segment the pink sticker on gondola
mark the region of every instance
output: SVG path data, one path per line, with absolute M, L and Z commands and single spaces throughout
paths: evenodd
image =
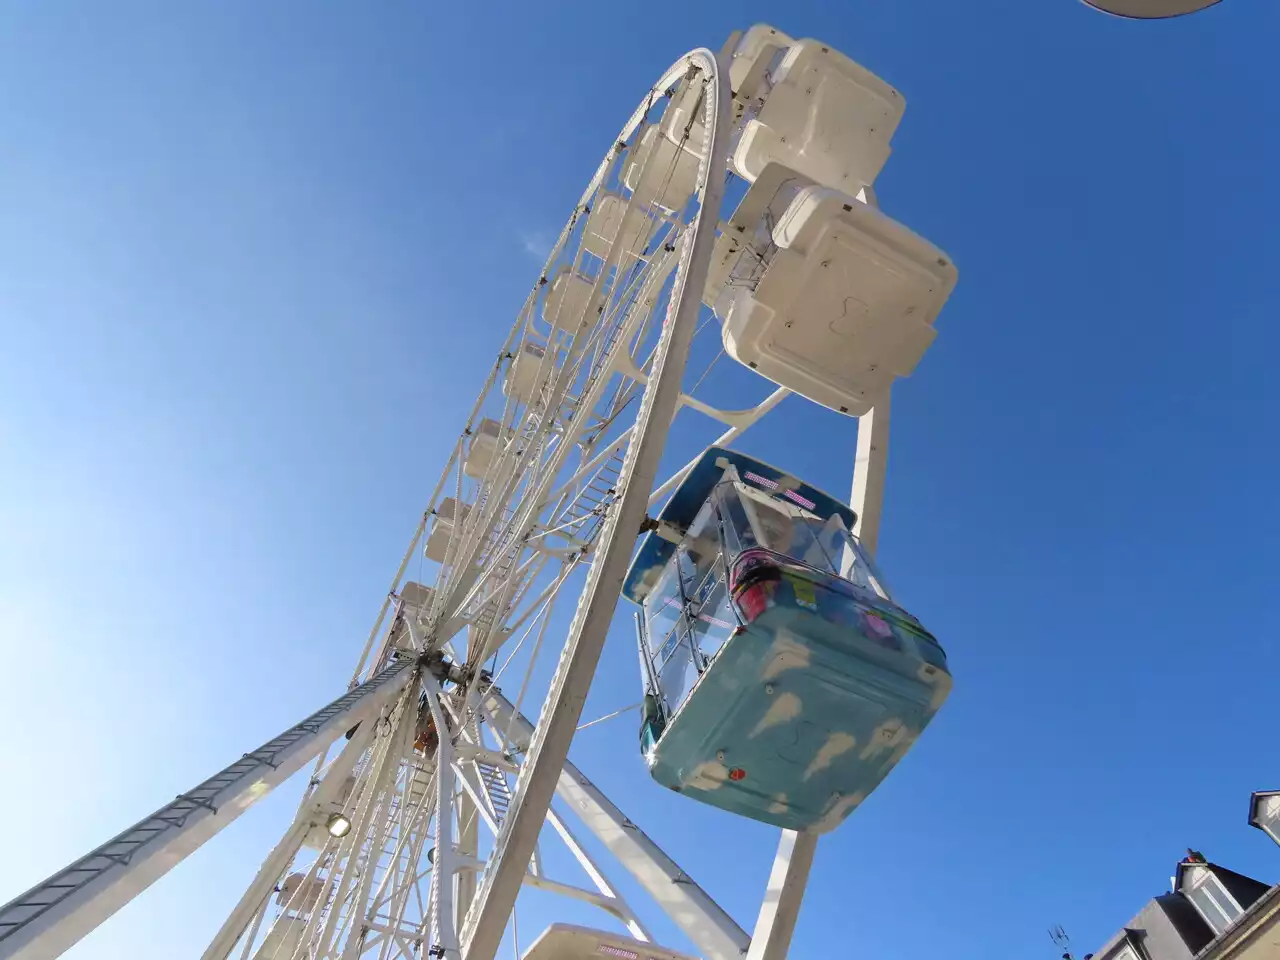
M 892 629 L 885 621 L 875 614 L 867 613 L 864 616 L 867 626 L 872 633 L 881 638 L 887 638 L 892 636 Z
M 745 471 L 743 475 L 745 479 L 765 489 L 775 492 L 778 488 L 777 482 L 761 476 L 751 471 Z
M 816 509 L 816 504 L 812 501 L 806 498 L 792 490 L 785 490 L 782 495 L 788 499 L 806 509 L 811 511 Z

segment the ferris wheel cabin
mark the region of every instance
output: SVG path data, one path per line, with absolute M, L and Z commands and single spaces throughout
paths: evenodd
M 747 31 L 735 50 L 730 70 L 735 112 L 743 124 L 729 164 L 750 187 L 716 240 L 703 300 L 718 316 L 726 354 L 764 377 L 834 411 L 854 417 L 867 413 L 897 378 L 910 375 L 935 337 L 934 321 L 954 289 L 959 275 L 948 254 L 881 211 L 872 186 L 891 153 L 891 140 L 905 111 L 905 98 L 884 80 L 816 39 L 795 40 L 764 24 Z
M 788 829 L 832 830 L 875 789 L 916 740 L 951 691 L 951 677 L 942 648 L 921 624 L 893 601 L 879 572 L 851 532 L 856 518 L 850 509 L 820 491 L 768 465 L 724 448 L 707 449 L 674 493 L 629 569 L 623 594 L 642 608 L 637 618 L 645 702 L 640 745 L 653 778 L 665 786 L 722 809 Z
M 695 960 L 685 954 L 678 954 L 650 942 L 640 942 L 630 937 L 570 924 L 556 923 L 548 927 L 522 956 L 520 960 L 597 960 L 602 957 L 620 958 L 624 960 Z

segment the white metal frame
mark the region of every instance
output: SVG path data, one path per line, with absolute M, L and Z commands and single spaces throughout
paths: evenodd
M 393 665 L 200 784 L 71 865 L 0 909 L 0 957 L 36 960 L 61 954 L 299 769 L 353 725 L 378 716 L 416 674 L 412 664 L 403 662 Z
M 0 910 L 0 958 L 53 956 L 67 948 L 309 760 L 316 762 L 297 815 L 203 955 L 204 960 L 439 956 L 451 960 L 493 960 L 514 919 L 518 896 L 525 884 L 594 905 L 618 920 L 638 942 L 650 941 L 649 930 L 551 802 L 556 796 L 708 960 L 783 960 L 788 952 L 816 849 L 816 834 L 783 831 L 751 936 L 567 758 L 647 509 L 661 503 L 692 467 L 691 463 L 655 486 L 657 467 L 675 414 L 684 406 L 726 427 L 713 444 L 730 444 L 791 395 L 784 386 L 744 410 L 722 410 L 683 390 L 684 375 L 717 230 L 732 128 L 743 119 L 727 78 L 737 34 L 719 55 L 700 48 L 675 61 L 636 109 L 594 175 L 500 351 L 394 576 L 344 697 Z M 594 274 L 582 317 L 545 317 L 540 309 L 547 278 L 587 263 L 572 239 L 664 101 L 701 111 L 696 215 L 623 200 L 614 239 Z M 890 410 L 888 392 L 859 421 L 851 498 L 861 545 L 874 557 L 883 496 Z M 534 722 L 521 713 L 558 598 L 583 564 L 587 576 L 541 711 Z M 416 611 L 400 599 L 413 558 L 435 531 L 447 545 L 427 610 Z M 538 849 L 547 825 L 591 880 L 591 889 L 546 876 Z M 528 403 L 501 394 L 499 385 L 529 342 L 542 350 Z M 498 447 L 483 474 L 462 470 L 469 439 L 485 418 L 498 422 Z M 350 832 L 314 848 L 315 827 L 338 806 L 351 822 Z M 513 703 L 496 684 L 520 655 L 528 659 Z M 301 878 L 273 919 L 272 898 L 292 869 Z M 298 892 L 314 879 L 326 896 L 310 906 Z M 392 640 L 407 631 L 413 658 L 393 650 Z M 501 652 L 507 659 L 492 677 L 481 666 Z M 626 245 L 636 236 L 648 240 L 641 257 Z M 664 321 L 657 310 L 669 281 Z M 452 517 L 439 510 L 451 498 Z

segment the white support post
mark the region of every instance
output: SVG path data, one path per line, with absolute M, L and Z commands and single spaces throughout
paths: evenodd
M 457 797 L 458 841 L 456 847 L 461 858 L 478 858 L 479 849 L 478 844 L 480 815 L 478 806 L 470 796 L 464 793 Z M 477 877 L 474 871 L 463 871 L 456 874 L 455 893 L 455 929 L 460 929 L 475 894 Z
M 786 960 L 817 845 L 817 835 L 810 832 L 783 831 L 763 903 L 752 938 L 746 960 Z
M 432 923 L 429 928 L 433 928 L 438 940 L 433 946 L 441 949 L 444 960 L 460 960 L 454 905 L 454 864 L 455 854 L 452 840 L 454 785 L 453 762 L 453 749 L 444 711 L 440 702 L 441 693 L 439 685 L 433 676 L 424 672 L 423 684 L 437 733 L 436 764 L 436 853 L 433 872 Z
M 877 549 L 886 474 L 890 417 L 890 394 L 887 390 L 871 410 L 858 419 L 855 459 L 850 505 L 858 517 L 853 532 L 868 555 L 874 558 Z
M 695 66 L 703 77 L 709 149 L 701 164 L 700 209 L 691 235 L 687 234 L 681 250 L 684 270 L 678 270 L 650 379 L 637 416 L 634 439 L 622 469 L 619 496 L 606 523 L 546 701 L 514 797 L 463 932 L 464 960 L 495 960 L 569 750 L 618 599 L 635 538 L 642 525 L 656 471 L 680 397 L 684 370 L 705 286 L 723 191 L 729 127 L 727 115 L 731 101 L 727 70 L 721 70 L 713 53 L 700 49 L 686 56 L 660 81 L 659 90 Z
M 817 844 L 817 835 L 783 830 L 766 896 L 753 935 L 748 960 L 783 960 L 787 956 Z M 886 472 L 890 415 L 890 396 L 887 390 L 871 410 L 858 419 L 856 446 L 850 506 L 858 516 L 853 532 L 868 555 L 874 557 L 877 548 Z

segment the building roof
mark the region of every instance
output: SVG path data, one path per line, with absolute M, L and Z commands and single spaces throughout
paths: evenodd
M 1093 954 L 1094 960 L 1111 960 L 1124 945 L 1132 947 L 1136 956 L 1153 960 L 1192 960 L 1198 952 L 1213 940 L 1214 933 L 1186 898 L 1177 893 L 1167 893 L 1152 899 L 1112 937 Z
M 1275 926 L 1280 915 L 1280 884 L 1272 887 L 1252 904 L 1244 912 L 1221 936 L 1216 938 L 1197 953 L 1194 960 L 1215 960 L 1228 956 L 1240 956 L 1250 944 Z
M 1175 890 L 1181 892 L 1184 888 L 1184 879 L 1188 871 L 1197 868 L 1205 869 L 1215 876 L 1242 908 L 1246 910 L 1270 889 L 1269 885 L 1210 862 L 1194 860 L 1189 857 L 1179 862 L 1175 876 Z
M 1174 890 L 1151 900 L 1093 955 L 1096 960 L 1110 960 L 1126 945 L 1131 946 L 1135 956 L 1149 960 L 1217 960 L 1228 955 L 1226 946 L 1255 937 L 1259 929 L 1269 929 L 1271 918 L 1280 915 L 1280 886 L 1272 887 L 1207 860 L 1189 850 L 1189 856 L 1178 863 L 1174 882 Z M 1194 868 L 1208 870 L 1245 911 L 1220 937 L 1201 915 L 1184 891 L 1190 888 L 1191 877 L 1187 874 Z
M 1256 791 L 1251 794 L 1248 821 L 1249 825 L 1259 829 L 1265 829 L 1261 823 L 1260 806 L 1263 801 L 1280 796 L 1280 790 L 1268 790 L 1264 791 Z

